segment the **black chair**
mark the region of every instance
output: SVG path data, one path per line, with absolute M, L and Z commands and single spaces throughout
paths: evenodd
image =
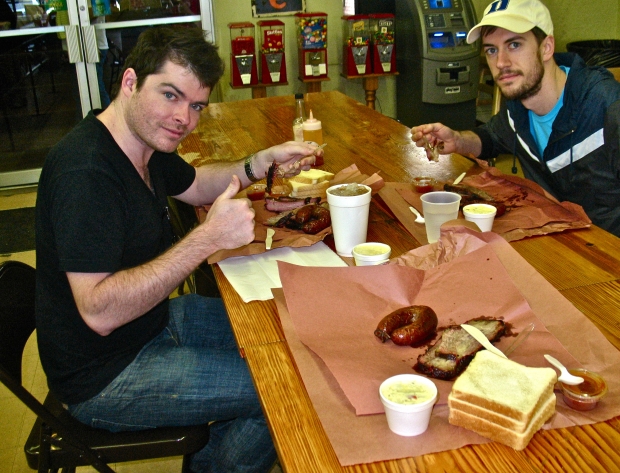
M 189 472 L 188 456 L 204 447 L 209 439 L 209 425 L 180 427 L 168 427 L 139 431 L 113 433 L 106 430 L 92 428 L 76 420 L 64 409 L 59 401 L 49 392 L 43 405 L 22 386 L 22 355 L 26 342 L 35 329 L 35 269 L 25 264 L 14 261 L 0 262 L 0 381 L 38 417 L 24 448 L 29 466 L 41 472 L 74 472 L 77 466 L 91 466 L 101 473 L 114 473 L 107 464 L 183 455 L 183 472 Z

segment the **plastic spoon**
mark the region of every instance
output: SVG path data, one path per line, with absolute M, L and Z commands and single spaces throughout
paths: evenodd
M 419 212 L 418 210 L 413 207 L 411 205 L 409 208 L 416 216 L 415 222 L 418 223 L 425 223 L 425 220 Z
M 464 172 L 456 178 L 453 183 L 453 185 L 456 185 L 460 183 L 465 176 L 467 174 Z
M 546 354 L 544 356 L 546 360 L 560 370 L 560 375 L 557 380 L 564 384 L 571 385 L 577 385 L 583 383 L 584 379 L 580 377 L 570 374 L 564 365 L 556 359 L 550 355 Z
M 473 326 L 466 324 L 461 324 L 461 327 L 466 331 L 477 341 L 481 344 L 484 348 L 500 357 L 507 358 L 507 356 L 492 344 L 488 339 L 484 333 L 477 328 Z

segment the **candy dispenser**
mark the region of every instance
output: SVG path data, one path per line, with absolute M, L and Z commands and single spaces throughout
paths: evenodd
M 370 14 L 370 21 L 372 53 L 371 55 L 372 65 L 372 73 L 377 74 L 387 74 L 396 72 L 396 59 L 394 45 L 394 40 L 395 22 L 393 14 L 382 13 Z
M 369 15 L 349 15 L 342 17 L 343 21 L 343 38 L 344 42 L 343 49 L 343 74 L 347 76 L 353 76 L 371 74 L 371 69 L 370 38 L 371 34 L 370 27 L 370 19 Z
M 250 85 L 254 85 L 258 83 L 258 79 L 255 48 L 255 28 L 253 23 L 249 22 L 240 22 L 238 23 L 229 23 L 228 26 L 230 30 L 231 42 L 231 79 L 233 87 Z
M 295 13 L 298 39 L 299 63 L 299 75 L 300 79 L 318 79 L 327 77 L 327 13 L 315 12 L 317 13 Z
M 258 22 L 261 43 L 260 56 L 260 81 L 265 84 L 278 83 L 284 83 L 287 81 L 285 56 L 284 37 L 284 22 L 277 20 L 266 20 Z

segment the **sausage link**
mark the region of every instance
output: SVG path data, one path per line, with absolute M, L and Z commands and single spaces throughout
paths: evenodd
M 319 205 L 315 205 L 313 211 L 311 220 L 303 224 L 302 229 L 305 233 L 310 234 L 315 234 L 330 226 L 331 224 L 331 219 L 330 215 L 329 210 Z
M 382 319 L 374 333 L 377 338 L 384 342 L 390 339 L 397 345 L 413 345 L 429 337 L 436 329 L 438 322 L 435 312 L 429 306 L 411 306 L 396 310 Z

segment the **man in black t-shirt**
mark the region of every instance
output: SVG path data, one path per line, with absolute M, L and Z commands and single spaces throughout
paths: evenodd
M 86 424 L 116 430 L 134 430 L 169 425 L 201 424 L 213 421 L 211 442 L 193 457 L 192 471 L 266 471 L 275 459 L 275 451 L 247 367 L 240 357 L 221 300 L 190 295 L 168 300 L 169 295 L 211 253 L 248 244 L 254 237 L 254 212 L 248 199 L 233 199 L 240 189 L 265 176 L 269 165 L 276 160 L 291 175 L 310 167 L 319 151 L 315 144 L 288 142 L 259 152 L 237 162 L 217 163 L 193 169 L 174 152 L 181 141 L 194 129 L 224 68 L 216 50 L 197 28 L 153 28 L 144 32 L 128 58 L 111 105 L 100 114 L 91 113 L 52 149 L 44 165 L 39 184 L 37 204 L 37 328 L 40 357 L 52 392 L 65 404 L 71 414 Z M 167 214 L 167 196 L 194 205 L 213 203 L 205 221 L 172 247 L 172 233 Z

